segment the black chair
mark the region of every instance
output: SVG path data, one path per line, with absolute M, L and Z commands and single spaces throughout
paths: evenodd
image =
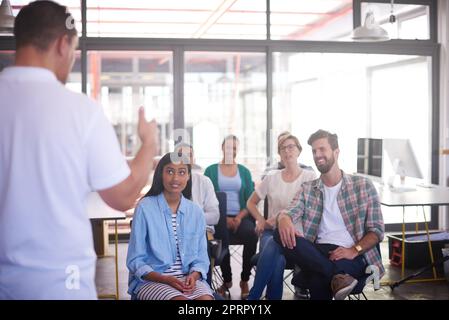
M 215 250 L 211 250 L 211 255 L 212 259 L 211 264 L 211 286 L 214 291 L 217 291 L 219 287 L 223 284 L 223 279 L 216 267 L 220 265 L 224 257 L 228 252 L 229 250 L 227 242 L 223 243 L 223 239 L 226 239 L 228 233 L 226 220 L 227 216 L 227 197 L 225 192 L 216 192 L 216 196 L 219 203 L 219 209 L 220 215 L 218 223 L 215 226 L 214 243 L 215 241 Z M 229 290 L 226 292 L 226 296 L 230 299 L 230 295 Z
M 361 296 L 362 297 L 366 300 L 368 300 L 366 296 L 363 291 L 366 285 L 367 284 L 371 281 L 370 276 L 373 275 L 375 276 L 374 272 L 373 272 L 370 267 L 370 272 L 358 280 L 358 282 L 356 286 L 348 297 L 349 300 L 361 300 Z M 379 242 L 376 246 L 377 251 L 378 250 L 380 257 L 381 257 L 380 243 L 379 245 Z M 378 283 L 378 279 L 373 279 L 374 284 Z M 374 285 L 374 290 L 378 290 L 380 288 L 375 286 Z

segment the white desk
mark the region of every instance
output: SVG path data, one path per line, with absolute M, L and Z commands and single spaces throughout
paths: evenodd
M 434 263 L 434 257 L 431 244 L 428 225 L 424 209 L 424 206 L 436 206 L 449 205 L 449 188 L 436 185 L 432 185 L 432 188 L 416 185 L 416 190 L 404 192 L 395 192 L 390 190 L 389 186 L 385 185 L 382 185 L 375 181 L 373 182 L 378 192 L 381 204 L 390 207 L 403 207 L 402 239 L 402 263 L 401 278 L 404 278 L 405 274 L 405 207 L 412 206 L 421 207 L 423 212 L 425 229 L 427 234 L 428 244 L 431 263 Z M 406 282 L 413 282 L 436 281 L 445 280 L 445 278 L 438 278 L 435 267 L 433 267 L 433 278 L 429 279 L 410 280 Z
M 94 192 L 89 194 L 87 204 L 87 210 L 89 219 L 94 220 L 98 220 L 102 221 L 113 220 L 115 221 L 115 242 L 114 240 L 115 248 L 115 273 L 116 293 L 114 294 L 101 295 L 99 298 L 113 298 L 117 300 L 119 299 L 119 293 L 118 270 L 118 237 L 117 220 L 126 218 L 126 213 L 113 209 L 106 204 L 101 198 L 98 193 Z

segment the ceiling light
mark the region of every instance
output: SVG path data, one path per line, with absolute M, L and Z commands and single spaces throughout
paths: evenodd
M 352 34 L 352 39 L 356 41 L 372 42 L 381 41 L 386 41 L 390 39 L 390 38 L 386 30 L 379 26 L 375 19 L 372 11 L 368 11 L 366 15 L 365 20 L 363 26 L 360 26 L 355 29 Z
M 14 28 L 14 18 L 9 0 L 3 0 L 0 6 L 0 33 L 12 33 Z

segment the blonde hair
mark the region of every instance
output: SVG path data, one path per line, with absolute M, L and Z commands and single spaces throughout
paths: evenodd
M 286 134 L 281 136 L 280 136 L 278 140 L 278 154 L 280 154 L 282 144 L 287 140 L 289 139 L 293 140 L 299 151 L 300 152 L 302 151 L 302 147 L 297 137 L 291 134 Z

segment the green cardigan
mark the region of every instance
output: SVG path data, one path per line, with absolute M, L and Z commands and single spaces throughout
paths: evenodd
M 241 188 L 239 193 L 240 207 L 241 210 L 246 208 L 247 201 L 253 192 L 254 190 L 254 184 L 252 180 L 251 173 L 245 166 L 238 164 L 238 168 L 241 180 Z M 215 191 L 220 191 L 218 183 L 218 171 L 219 167 L 218 164 L 213 164 L 206 168 L 204 175 L 210 178 L 213 184 Z

